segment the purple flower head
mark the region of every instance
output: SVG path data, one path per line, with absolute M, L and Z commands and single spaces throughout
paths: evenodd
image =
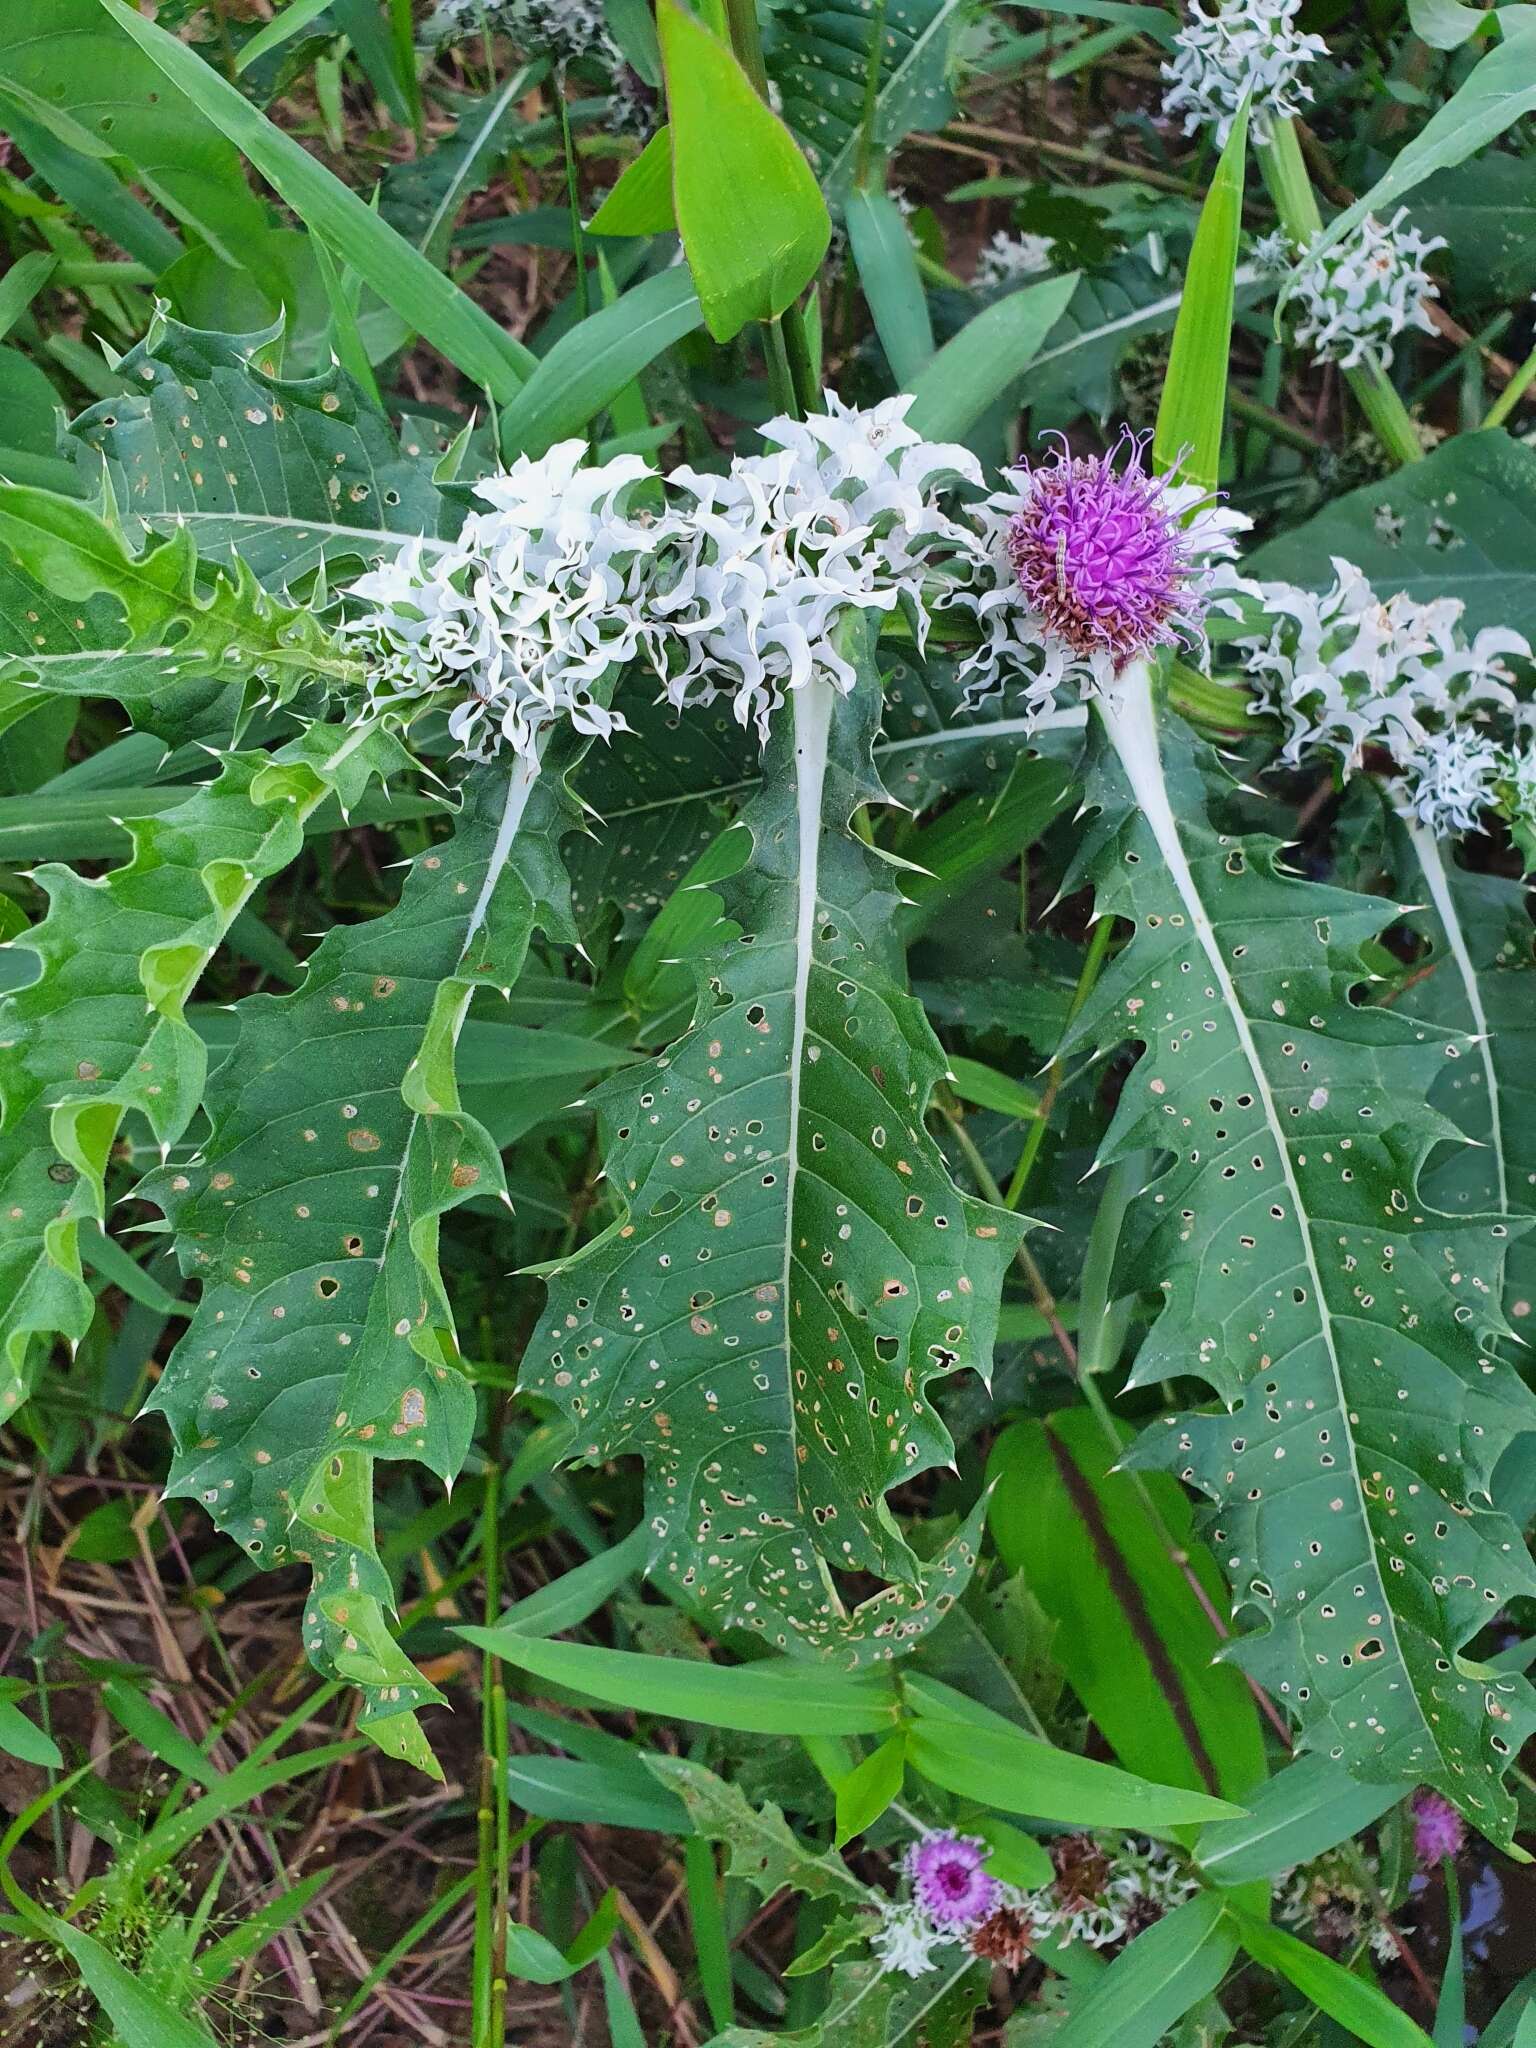
M 1464 1846 L 1466 1833 L 1465 1826 L 1457 1810 L 1440 1794 L 1426 1789 L 1416 1792 L 1410 1803 L 1414 1824 L 1414 1848 L 1416 1860 L 1422 1867 L 1431 1867 L 1447 1857 L 1455 1858 Z
M 936 1927 L 959 1933 L 967 1932 L 991 1915 L 1001 1899 L 1001 1886 L 981 1867 L 988 1845 L 978 1838 L 960 1836 L 951 1829 L 929 1833 L 910 1847 L 904 1860 L 916 1903 Z
M 1173 473 L 1154 478 L 1143 468 L 1149 437 L 1125 429 L 1108 455 L 1073 458 L 1063 442 L 1050 463 L 1020 465 L 1022 500 L 1008 527 L 1008 549 L 1023 596 L 1048 630 L 1101 671 L 1114 671 L 1160 644 L 1200 636 L 1209 554 L 1228 551 L 1228 534 L 1240 521 L 1218 509 L 1198 486 L 1178 483 Z

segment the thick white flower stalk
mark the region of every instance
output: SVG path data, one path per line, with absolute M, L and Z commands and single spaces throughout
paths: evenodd
M 1264 615 L 1264 631 L 1239 636 L 1233 643 L 1255 692 L 1254 710 L 1279 716 L 1287 732 L 1280 759 L 1292 765 L 1320 754 L 1335 761 L 1346 776 L 1361 770 L 1370 749 L 1390 764 L 1400 795 L 1416 817 L 1438 835 L 1473 829 L 1528 753 L 1529 708 L 1516 698 L 1509 659 L 1531 660 L 1530 643 L 1510 628 L 1485 628 L 1469 638 L 1462 625 L 1463 605 L 1453 598 L 1419 603 L 1403 592 L 1381 600 L 1358 568 L 1336 557 L 1334 584 L 1321 595 L 1282 583 L 1245 584 L 1244 589 Z
M 1161 67 L 1168 87 L 1162 108 L 1167 119 L 1182 118 L 1185 135 L 1213 127 L 1218 145 L 1224 145 L 1243 100 L 1248 99 L 1253 133 L 1258 140 L 1268 139 L 1275 121 L 1294 115 L 1313 95 L 1303 73 L 1318 56 L 1327 56 L 1327 46 L 1318 36 L 1302 34 L 1294 24 L 1301 0 L 1229 0 L 1216 11 L 1209 13 L 1195 0 L 1174 39 L 1173 54 Z
M 1303 252 L 1293 279 L 1292 302 L 1299 311 L 1294 338 L 1317 358 L 1353 369 L 1373 358 L 1383 366 L 1391 363 L 1397 338 L 1411 327 L 1431 334 L 1434 330 L 1425 302 L 1439 296 L 1422 258 L 1447 245 L 1442 237 L 1426 237 L 1405 224 L 1407 209 L 1401 209 L 1385 224 L 1368 215 L 1351 234 L 1315 258 Z

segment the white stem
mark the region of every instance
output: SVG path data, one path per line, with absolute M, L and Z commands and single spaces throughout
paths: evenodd
M 1494 1157 L 1497 1180 L 1498 1209 L 1503 1212 L 1508 1206 L 1505 1147 L 1503 1138 L 1500 1093 L 1493 1063 L 1492 1044 L 1477 974 L 1466 944 L 1459 914 L 1450 886 L 1440 843 L 1429 829 L 1406 808 L 1399 807 L 1399 815 L 1409 837 L 1462 984 L 1464 996 L 1472 1018 L 1477 1052 L 1482 1064 L 1489 1116 L 1489 1139 Z
M 496 886 L 505 867 L 522 820 L 530 794 L 540 772 L 542 734 L 533 754 L 517 756 L 509 777 L 503 813 L 481 888 L 470 918 L 461 954 L 466 953 L 485 922 Z
M 789 1056 L 790 1097 L 786 1146 L 786 1199 L 792 1216 L 796 1188 L 802 1082 L 808 1027 L 808 996 L 816 925 L 824 788 L 834 696 L 832 685 L 819 676 L 789 694 L 793 712 L 798 831 L 797 897 L 792 1022 Z M 790 1292 L 793 1237 L 792 1223 L 786 1228 L 781 1279 L 781 1300 L 786 1358 L 790 1347 Z

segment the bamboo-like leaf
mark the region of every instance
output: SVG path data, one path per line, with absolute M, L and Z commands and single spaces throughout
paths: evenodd
M 1230 1412 L 1173 1418 L 1142 1442 L 1143 1461 L 1166 1466 L 1219 1501 L 1213 1544 L 1241 1612 L 1263 1618 L 1235 1653 L 1299 1718 L 1306 1741 L 1369 1780 L 1416 1778 L 1445 1792 L 1492 1838 L 1507 1840 L 1514 1809 L 1499 1781 L 1533 1717 L 1528 1685 L 1469 1663 L 1457 1650 L 1514 1594 L 1536 1589 L 1517 1529 L 1485 1504 L 1493 1468 L 1506 1442 L 1536 1424 L 1536 1401 L 1482 1340 L 1500 1328 L 1499 1277 L 1510 1226 L 1498 1216 L 1451 1218 L 1430 1211 L 1418 1187 L 1426 1153 L 1455 1129 L 1426 1104 L 1441 1071 L 1471 1052 L 1465 1039 L 1351 999 L 1366 974 L 1358 948 L 1392 917 L 1392 905 L 1286 877 L 1273 841 L 1225 837 L 1209 826 L 1196 743 L 1176 721 L 1158 730 L 1146 669 L 1134 667 L 1106 699 L 1088 787 L 1094 815 L 1075 877 L 1095 883 L 1099 913 L 1129 918 L 1134 930 L 1068 1042 L 1144 1043 L 1101 1152 L 1105 1161 L 1151 1145 L 1172 1158 L 1142 1198 L 1125 1252 L 1128 1278 L 1161 1285 L 1167 1304 L 1135 1361 L 1137 1383 L 1198 1373 Z
M 1217 1989 L 1238 1948 L 1235 1929 L 1218 1896 L 1208 1893 L 1192 1898 L 1142 1933 L 1073 2001 L 1067 2017 L 1054 2036 L 1060 2048 L 1156 2048 L 1194 2006 Z
M 1202 208 L 1191 251 L 1157 419 L 1153 450 L 1155 467 L 1166 471 L 1183 461 L 1182 475 L 1213 490 L 1219 479 L 1246 162 L 1248 111 L 1246 102 L 1233 124 Z
M 266 1567 L 307 1559 L 317 1574 L 303 1635 L 316 1662 L 365 1690 L 364 1729 L 383 1746 L 428 1766 L 426 1746 L 409 1709 L 437 1696 L 393 1643 L 384 1620 L 392 1592 L 373 1545 L 372 1468 L 376 1458 L 414 1458 L 451 1482 L 467 1447 L 475 1400 L 458 1362 L 453 1320 L 438 1263 L 439 1218 L 461 1201 L 503 1191 L 501 1159 L 483 1128 L 460 1108 L 453 1068 L 454 1043 L 474 990 L 514 984 L 535 923 L 563 937 L 569 930 L 556 843 L 573 818 L 560 773 L 519 766 L 474 773 L 455 837 L 415 859 L 396 909 L 371 923 L 333 928 L 294 996 L 247 998 L 239 1042 L 208 1089 L 209 1139 L 194 1163 L 162 1170 L 141 1189 L 171 1217 L 185 1268 L 203 1284 L 196 1313 L 152 1396 L 176 1437 L 169 1492 L 196 1499 Z
M 28 1395 L 40 1358 L 55 1336 L 77 1342 L 89 1327 L 95 1304 L 81 1273 L 80 1226 L 106 1222 L 106 1169 L 125 1114 L 140 1113 L 162 1146 L 182 1135 L 200 1102 L 208 1063 L 204 1041 L 185 1017 L 185 1007 L 208 961 L 260 881 L 283 870 L 300 852 L 306 819 L 333 792 L 350 808 L 374 778 L 410 765 L 397 743 L 376 730 L 315 727 L 276 755 L 227 755 L 218 778 L 163 815 L 132 824 L 133 858 L 97 882 L 59 865 L 37 871 L 51 902 L 47 917 L 19 940 L 41 960 L 41 975 L 0 1003 L 0 1204 L 7 1221 L 0 1239 L 0 1417 L 11 1413 Z
M 611 1176 L 627 1214 L 552 1274 L 549 1306 L 524 1360 L 523 1384 L 571 1417 L 581 1458 L 643 1455 L 656 1570 L 722 1624 L 749 1628 L 777 1647 L 838 1647 L 856 1661 L 885 1656 L 947 1612 L 973 1555 L 970 1527 L 931 1563 L 912 1554 L 883 1501 L 892 1485 L 950 1457 L 950 1440 L 926 1396 L 926 1382 L 965 1366 L 988 1372 L 1001 1280 L 1022 1224 L 957 1191 L 922 1120 L 944 1059 L 917 1007 L 902 991 L 893 929 L 896 898 L 877 860 L 847 829 L 857 805 L 883 797 L 870 761 L 879 694 L 869 667 L 848 699 L 817 683 L 795 693 L 777 720 L 764 787 L 740 820 L 742 867 L 718 892 L 741 936 L 704 962 L 695 1025 L 664 1057 L 596 1091 Z M 833 1574 L 862 1570 L 884 1577 L 886 1589 L 849 1613 Z

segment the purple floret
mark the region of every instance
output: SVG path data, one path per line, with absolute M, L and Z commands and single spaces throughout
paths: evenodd
M 907 1850 L 906 1865 L 916 1903 L 935 1926 L 953 1933 L 966 1933 L 993 1913 L 1001 1896 L 1001 1886 L 981 1866 L 988 1847 L 984 1841 L 946 1830 L 930 1833 Z
M 1428 1790 L 1421 1790 L 1414 1795 L 1411 1804 L 1414 1826 L 1414 1845 L 1416 1861 L 1422 1866 L 1430 1867 L 1449 1857 L 1454 1859 L 1464 1846 L 1466 1833 L 1465 1826 L 1458 1812 L 1441 1794 Z

